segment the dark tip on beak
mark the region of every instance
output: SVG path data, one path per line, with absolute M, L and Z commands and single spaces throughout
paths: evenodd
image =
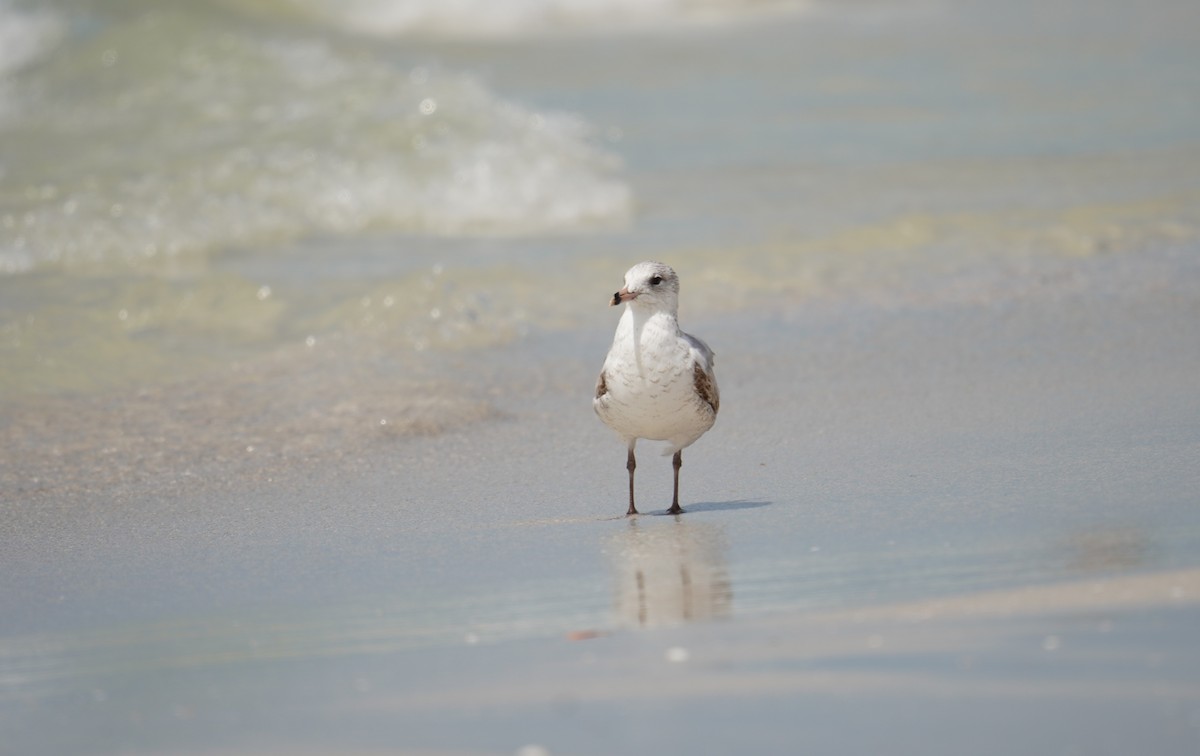
M 610 306 L 616 306 L 636 298 L 637 294 L 629 292 L 627 288 L 623 288 L 615 293 L 610 301 Z

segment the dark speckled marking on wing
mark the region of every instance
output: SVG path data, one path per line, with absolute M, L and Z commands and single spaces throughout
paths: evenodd
M 595 392 L 595 398 L 598 399 L 606 394 L 608 390 L 604 371 L 601 371 L 597 380 Z
M 712 409 L 714 415 L 719 411 L 719 395 L 712 380 L 701 364 L 698 362 L 694 364 L 694 385 L 697 393 Z

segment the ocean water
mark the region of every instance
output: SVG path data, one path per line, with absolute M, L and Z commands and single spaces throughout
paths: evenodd
M 1194 406 L 1177 406 L 1191 379 L 1164 352 L 1187 349 L 1200 251 L 1200 6 L 1193 0 L 961 0 L 0 0 L 0 730 L 21 753 L 393 752 L 397 745 L 504 753 L 552 733 L 581 753 L 683 750 L 636 747 L 640 716 L 647 744 L 667 733 L 702 751 L 740 720 L 762 737 L 898 733 L 896 752 L 918 753 L 959 726 L 964 743 L 995 742 L 1048 750 L 1040 729 L 1062 728 L 1063 751 L 1101 751 L 1117 729 L 1140 740 L 1126 749 L 1188 754 L 1195 739 L 1195 602 L 1150 613 L 986 622 L 984 641 L 953 626 L 938 649 L 836 630 L 832 650 L 789 649 L 776 619 L 1012 588 L 1195 568 Z M 662 258 L 681 272 L 683 321 L 716 345 L 731 398 L 719 434 L 685 469 L 689 517 L 599 521 L 624 483 L 623 456 L 596 461 L 607 432 L 590 417 L 587 398 L 616 314 L 605 305 L 631 263 Z M 694 713 L 719 699 L 607 702 L 597 688 L 656 695 L 691 650 L 694 671 L 743 670 L 752 696 L 709 718 Z M 908 687 L 877 707 L 852 680 L 888 666 L 998 686 L 922 699 Z M 790 671 L 851 672 L 846 699 L 774 697 L 754 681 Z M 817 386 L 802 408 L 775 411 L 780 383 L 753 375 L 758 367 Z M 562 447 L 537 459 L 514 446 L 541 424 Z M 647 453 L 638 491 L 666 491 L 663 462 Z M 720 662 L 719 649 L 767 649 L 768 657 Z M 1095 680 L 1123 690 L 1098 709 Z M 704 464 L 731 448 L 740 466 Z
M 834 301 L 898 308 L 997 302 L 1046 285 L 1073 258 L 1135 259 L 1151 250 L 1194 247 L 1200 228 L 1200 14 L 1190 2 L 944 3 L 921 0 L 829 2 L 534 0 L 508 3 L 286 0 L 0 2 L 0 411 L 6 493 L 81 484 L 79 470 L 106 470 L 111 482 L 179 468 L 251 447 L 286 467 L 354 445 L 368 421 L 401 435 L 432 433 L 497 416 L 486 396 L 448 370 L 464 352 L 596 323 L 594 309 L 632 261 L 660 257 L 681 269 L 687 301 L 705 301 L 707 312 L 777 310 Z

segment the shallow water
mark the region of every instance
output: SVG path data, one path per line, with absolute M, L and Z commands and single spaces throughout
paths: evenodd
M 598 326 L 596 308 L 632 261 L 660 257 L 677 265 L 685 282 L 684 311 L 765 311 L 829 301 L 904 307 L 1001 302 L 1034 287 L 1060 285 L 1072 259 L 1139 254 L 1194 243 L 1200 229 L 1200 113 L 1195 13 L 1190 3 L 1060 5 L 1051 11 L 1016 5 L 881 2 L 807 5 L 662 3 L 643 19 L 625 3 L 521 3 L 485 13 L 475 6 L 385 3 L 6 3 L 0 5 L 6 50 L 0 99 L 0 409 L 4 446 L 18 450 L 3 475 L 6 490 L 86 489 L 88 470 L 128 483 L 134 470 L 175 480 L 198 459 L 232 460 L 249 448 L 293 469 L 326 455 L 319 447 L 369 447 L 376 433 L 431 433 L 498 416 L 476 389 L 450 371 L 457 354 L 563 329 Z M 147 404 L 212 418 L 172 436 L 139 431 Z M 40 453 L 47 446 L 64 449 L 67 466 Z M 438 18 L 462 12 L 455 34 Z
M 623 452 L 589 414 L 575 387 L 586 382 L 607 334 L 545 333 L 482 351 L 486 385 L 521 387 L 491 397 L 509 413 L 458 433 L 381 436 L 287 480 L 218 460 L 225 486 L 204 480 L 170 491 L 108 483 L 103 495 L 28 496 L 29 505 L 11 511 L 1 586 L 10 610 L 0 617 L 0 722 L 25 752 L 344 752 L 357 748 L 461 749 L 510 754 L 526 742 L 548 743 L 552 752 L 602 753 L 627 748 L 683 752 L 733 736 L 782 754 L 801 736 L 841 743 L 840 724 L 870 700 L 872 722 L 902 752 L 950 752 L 971 733 L 1028 723 L 1004 741 L 1030 751 L 1052 744 L 1091 749 L 1132 732 L 1163 753 L 1188 753 L 1196 700 L 1195 605 L 1200 526 L 1195 500 L 1196 349 L 1180 316 L 1194 311 L 1200 270 L 1151 255 L 1137 277 L 1116 257 L 1072 266 L 1089 287 L 1036 290 L 1011 307 L 855 308 L 698 318 L 696 329 L 726 347 L 720 373 L 731 410 L 684 462 L 685 517 L 656 517 L 670 497 L 670 463 L 643 450 L 638 493 L 647 516 L 625 521 Z M 748 732 L 686 719 L 684 713 L 718 708 L 765 720 Z M 851 737 L 851 752 L 870 752 L 871 744 Z M 780 717 L 786 708 L 828 716 Z M 1103 728 L 1083 724 L 1104 711 Z
M 1052 584 L 1174 574 L 1196 566 L 1194 340 L 1200 220 L 1200 17 L 1193 3 L 696 2 L 530 0 L 522 3 L 0 1 L 0 489 L 5 613 L 0 611 L 0 723 L 28 753 L 311 750 L 457 748 L 506 753 L 545 735 L 572 752 L 692 751 L 714 738 L 723 689 L 747 693 L 739 736 L 767 752 L 792 752 L 796 736 L 836 745 L 863 700 L 874 702 L 875 722 L 913 753 L 932 751 L 906 722 L 936 724 L 947 753 L 1009 717 L 1058 724 L 1023 731 L 1025 750 L 1103 746 L 1121 725 L 1172 754 L 1194 741 L 1195 605 L 1166 595 L 1142 613 L 1075 603 L 1075 615 L 935 628 L 936 649 L 891 615 L 850 635 L 787 624 L 802 618 Z M 717 346 L 727 414 L 684 467 L 689 517 L 618 521 L 624 459 L 586 407 L 615 313 L 604 305 L 628 265 L 645 257 L 671 261 L 684 280 L 682 319 Z M 638 471 L 646 500 L 669 493 L 664 463 L 648 452 Z M 711 723 L 680 723 L 680 700 L 712 713 Z M 952 699 L 962 730 L 932 720 Z M 784 710 L 827 711 L 802 723 Z M 902 641 L 882 658 L 875 638 Z M 865 734 L 848 750 L 879 751 Z
M 1035 270 L 1045 258 L 1125 252 L 1196 238 L 1200 197 L 1195 13 L 1189 3 L 1063 5 L 1034 15 L 1021 5 L 856 2 L 763 10 L 758 3 L 656 3 L 643 19 L 630 3 L 518 3 L 486 11 L 477 6 L 386 3 L 6 3 L 0 9 L 7 47 L 0 90 L 0 342 L 4 396 L 114 389 L 192 377 L 280 348 L 362 334 L 392 353 L 496 343 L 537 326 L 579 323 L 582 302 L 606 292 L 630 261 L 651 256 L 670 258 L 701 297 L 719 280 L 728 308 L 745 308 L 766 297 L 798 302 L 834 293 L 859 297 L 915 280 L 922 296 L 938 296 L 927 281 L 948 271 Z M 545 285 L 546 266 L 557 270 L 555 287 Z

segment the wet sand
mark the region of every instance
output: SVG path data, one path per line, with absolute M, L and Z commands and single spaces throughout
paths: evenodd
M 815 3 L 811 13 L 668 32 L 515 36 L 490 40 L 354 36 L 272 2 L 158 5 L 140 0 L 112 9 L 66 1 L 0 9 L 0 35 L 31 40 L 29 65 L 0 62 L 7 143 L 0 244 L 0 754 L 79 754 L 1148 753 L 1200 753 L 1200 338 L 1200 206 L 1195 3 Z M 723 403 L 717 426 L 684 455 L 681 518 L 666 517 L 671 463 L 644 446 L 637 474 L 642 517 L 626 520 L 624 449 L 590 411 L 591 390 L 618 314 L 605 306 L 622 270 L 643 258 L 665 259 L 681 272 L 683 324 L 715 346 Z M 603 8 L 623 17 L 627 3 L 558 4 Z
M 1011 279 L 1009 293 L 982 301 L 801 302 L 709 316 L 685 294 L 685 324 L 716 348 L 724 404 L 718 426 L 684 454 L 681 519 L 658 516 L 670 499 L 670 462 L 645 447 L 637 474 L 642 518 L 624 519 L 624 451 L 591 413 L 589 392 L 613 326 L 602 304 L 589 328 L 535 333 L 516 343 L 448 355 L 444 367 L 461 366 L 463 406 L 489 408 L 453 427 L 358 438 L 343 460 L 317 455 L 262 472 L 195 461 L 194 490 L 179 477 L 26 492 L 5 510 L 0 578 L 0 726 L 13 753 L 511 753 L 536 744 L 555 754 L 743 752 L 940 753 L 1192 753 L 1200 742 L 1200 544 L 1200 465 L 1199 279 L 1191 248 L 1067 262 L 1055 280 Z M 321 394 L 303 381 L 298 397 Z

